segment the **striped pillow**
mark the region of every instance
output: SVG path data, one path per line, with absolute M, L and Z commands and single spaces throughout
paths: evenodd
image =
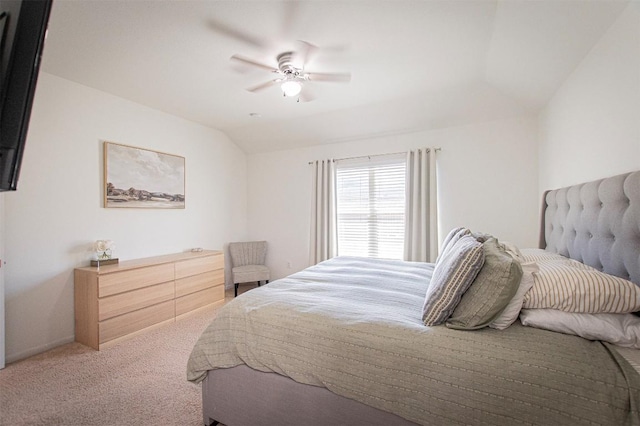
M 534 287 L 525 295 L 523 309 L 555 309 L 567 312 L 592 313 L 627 313 L 640 311 L 640 287 L 629 281 L 602 272 L 574 260 L 563 258 L 561 259 L 546 259 L 538 260 L 539 272 L 534 273 Z
M 441 247 L 440 252 L 435 262 L 438 263 L 448 250 L 455 245 L 455 244 L 462 236 L 471 234 L 470 230 L 464 227 L 459 227 L 451 230 L 445 238 Z
M 425 325 L 430 326 L 442 324 L 453 312 L 460 301 L 462 296 L 474 280 L 484 263 L 484 254 L 481 243 L 470 235 L 463 235 L 443 253 L 441 257 L 435 265 L 433 275 L 427 291 L 423 308 L 423 314 L 422 318 Z
M 548 260 L 564 260 L 569 259 L 564 256 L 543 249 L 533 248 L 524 248 L 520 250 L 525 263 L 526 262 L 536 262 Z

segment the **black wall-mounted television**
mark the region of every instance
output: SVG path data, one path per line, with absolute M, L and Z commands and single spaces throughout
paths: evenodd
M 27 133 L 49 16 L 53 0 L 0 0 L 0 63 L 0 191 L 16 190 Z

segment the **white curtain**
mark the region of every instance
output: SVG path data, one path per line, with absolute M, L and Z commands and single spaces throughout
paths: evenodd
M 437 197 L 436 166 L 436 149 L 420 149 L 407 152 L 407 162 L 405 232 L 405 242 L 404 259 L 408 261 L 434 262 L 437 256 L 438 246 L 437 223 Z
M 326 260 L 335 256 L 337 251 L 336 203 L 335 168 L 334 160 L 319 160 L 312 163 L 313 172 L 312 181 L 311 233 L 310 238 L 310 252 L 309 261 L 310 265 L 314 265 L 321 261 Z

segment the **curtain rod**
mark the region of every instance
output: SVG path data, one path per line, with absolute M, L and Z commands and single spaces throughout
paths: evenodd
M 367 155 L 359 156 L 348 157 L 344 158 L 334 159 L 334 161 L 340 161 L 356 159 L 364 158 L 368 158 L 382 156 L 386 156 L 402 154 L 406 154 L 408 152 L 406 151 L 401 151 L 403 152 L 399 152 L 380 154 Z M 429 148 L 429 150 L 433 149 L 436 152 L 442 151 L 441 150 L 440 146 L 435 148 Z M 307 163 L 311 166 L 314 162 L 315 161 L 311 161 Z

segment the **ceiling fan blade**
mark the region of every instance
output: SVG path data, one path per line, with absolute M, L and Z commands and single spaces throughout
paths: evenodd
M 299 69 L 304 69 L 309 60 L 312 56 L 318 52 L 318 47 L 308 42 L 301 40 L 297 40 L 297 47 L 294 54 L 295 60 Z
M 323 45 L 322 48 L 323 53 L 334 54 L 342 54 L 350 50 L 350 45 L 348 44 L 333 44 L 331 45 Z
M 351 73 L 305 73 L 305 77 L 310 81 L 323 82 L 349 82 L 351 79 Z
M 244 57 L 239 55 L 233 55 L 230 59 L 237 61 L 246 65 L 249 65 L 257 67 L 273 72 L 278 72 L 278 70 L 274 67 L 267 64 L 262 63 L 249 58 Z
M 226 36 L 240 41 L 247 44 L 260 48 L 266 48 L 267 46 L 263 39 L 252 35 L 241 30 L 219 21 L 210 18 L 207 22 L 208 27 L 216 32 Z
M 255 93 L 266 89 L 274 85 L 278 84 L 281 80 L 279 79 L 275 79 L 270 81 L 269 81 L 250 88 L 246 89 L 247 91 Z
M 310 102 L 316 99 L 317 97 L 314 92 L 308 85 L 305 85 L 298 97 L 299 102 Z

